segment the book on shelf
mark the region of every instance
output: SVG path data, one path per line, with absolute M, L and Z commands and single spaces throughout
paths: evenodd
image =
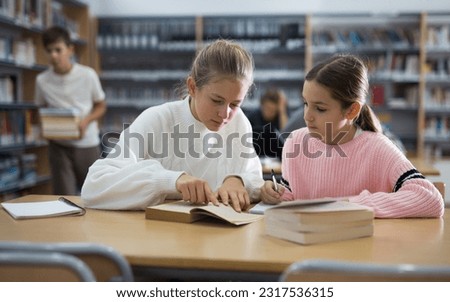
M 37 155 L 33 153 L 21 153 L 13 155 L 6 155 L 0 156 L 0 188 L 2 189 L 13 186 L 20 186 L 25 183 L 35 183 L 37 178 Z
M 29 125 L 27 125 L 26 114 L 23 110 L 12 110 L 10 111 L 0 111 L 0 147 L 10 145 L 21 144 L 25 142 L 26 136 Z
M 80 111 L 74 108 L 40 108 L 39 111 L 41 122 L 42 130 L 42 134 L 44 138 L 51 139 L 57 139 L 61 140 L 68 139 L 79 139 L 81 135 L 79 125 L 81 118 Z
M 319 203 L 313 204 L 303 204 L 299 200 L 290 205 L 287 203 L 274 207 L 265 211 L 265 222 L 266 234 L 271 236 L 305 245 L 337 241 L 365 237 L 373 235 L 373 221 L 374 215 L 372 210 L 368 207 L 340 200 Z
M 238 226 L 254 222 L 262 218 L 262 216 L 243 212 L 239 213 L 234 210 L 231 206 L 227 206 L 221 203 L 217 206 L 210 203 L 207 205 L 194 205 L 181 199 L 180 201 L 171 202 L 147 207 L 145 211 L 145 219 L 190 223 L 211 217 Z
M 371 88 L 372 92 L 372 96 L 371 101 L 372 105 L 377 106 L 383 106 L 384 104 L 385 95 L 384 90 L 384 85 L 373 85 Z
M 16 92 L 16 85 L 15 83 L 16 81 L 14 77 L 10 75 L 0 75 L 0 103 L 13 103 L 16 98 L 15 96 Z
M 29 202 L 5 202 L 1 203 L 1 204 L 5 211 L 15 219 L 20 220 L 20 219 L 43 218 L 62 216 L 77 216 L 85 214 L 85 209 L 77 205 L 71 201 L 63 197 L 60 197 L 56 200 L 43 201 Z

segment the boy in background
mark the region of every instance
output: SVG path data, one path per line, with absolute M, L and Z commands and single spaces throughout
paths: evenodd
M 77 108 L 81 113 L 81 120 L 79 126 L 81 135 L 79 140 L 49 140 L 49 158 L 53 182 L 53 193 L 59 195 L 79 195 L 80 190 L 90 166 L 100 155 L 100 145 L 98 121 L 106 111 L 105 94 L 102 88 L 97 73 L 91 68 L 71 61 L 74 53 L 74 46 L 66 29 L 55 26 L 45 30 L 42 39 L 51 67 L 37 76 L 35 96 L 36 103 L 44 106 L 56 108 Z

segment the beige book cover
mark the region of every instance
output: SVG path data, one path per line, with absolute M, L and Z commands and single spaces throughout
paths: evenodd
M 257 221 L 263 217 L 263 216 L 243 212 L 241 213 L 236 212 L 231 206 L 227 206 L 221 203 L 217 206 L 210 203 L 207 205 L 194 205 L 181 199 L 180 201 L 173 202 L 147 207 L 145 211 L 146 219 L 190 223 L 209 217 L 212 217 L 229 223 L 235 225 L 242 225 Z

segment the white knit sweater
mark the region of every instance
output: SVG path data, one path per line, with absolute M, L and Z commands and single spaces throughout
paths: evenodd
M 218 132 L 211 132 L 201 123 L 194 118 L 189 107 L 189 103 L 186 99 L 149 108 L 139 115 L 129 128 L 122 132 L 119 141 L 107 158 L 97 160 L 90 168 L 81 193 L 81 197 L 87 207 L 102 209 L 144 209 L 148 206 L 162 203 L 166 199 L 182 198 L 176 189 L 176 180 L 184 172 L 207 181 L 213 191 L 219 188 L 226 177 L 232 175 L 240 176 L 252 200 L 258 200 L 263 181 L 261 164 L 253 149 L 251 124 L 240 109 L 233 119 Z

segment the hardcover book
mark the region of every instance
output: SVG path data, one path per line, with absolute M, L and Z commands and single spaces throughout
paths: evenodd
M 374 215 L 372 210 L 367 207 L 345 201 L 335 201 L 326 203 L 303 205 L 299 202 L 294 205 L 283 205 L 271 208 L 265 211 L 265 220 L 266 232 L 268 235 L 306 245 L 311 244 L 322 243 L 364 237 L 373 235 L 373 221 Z

